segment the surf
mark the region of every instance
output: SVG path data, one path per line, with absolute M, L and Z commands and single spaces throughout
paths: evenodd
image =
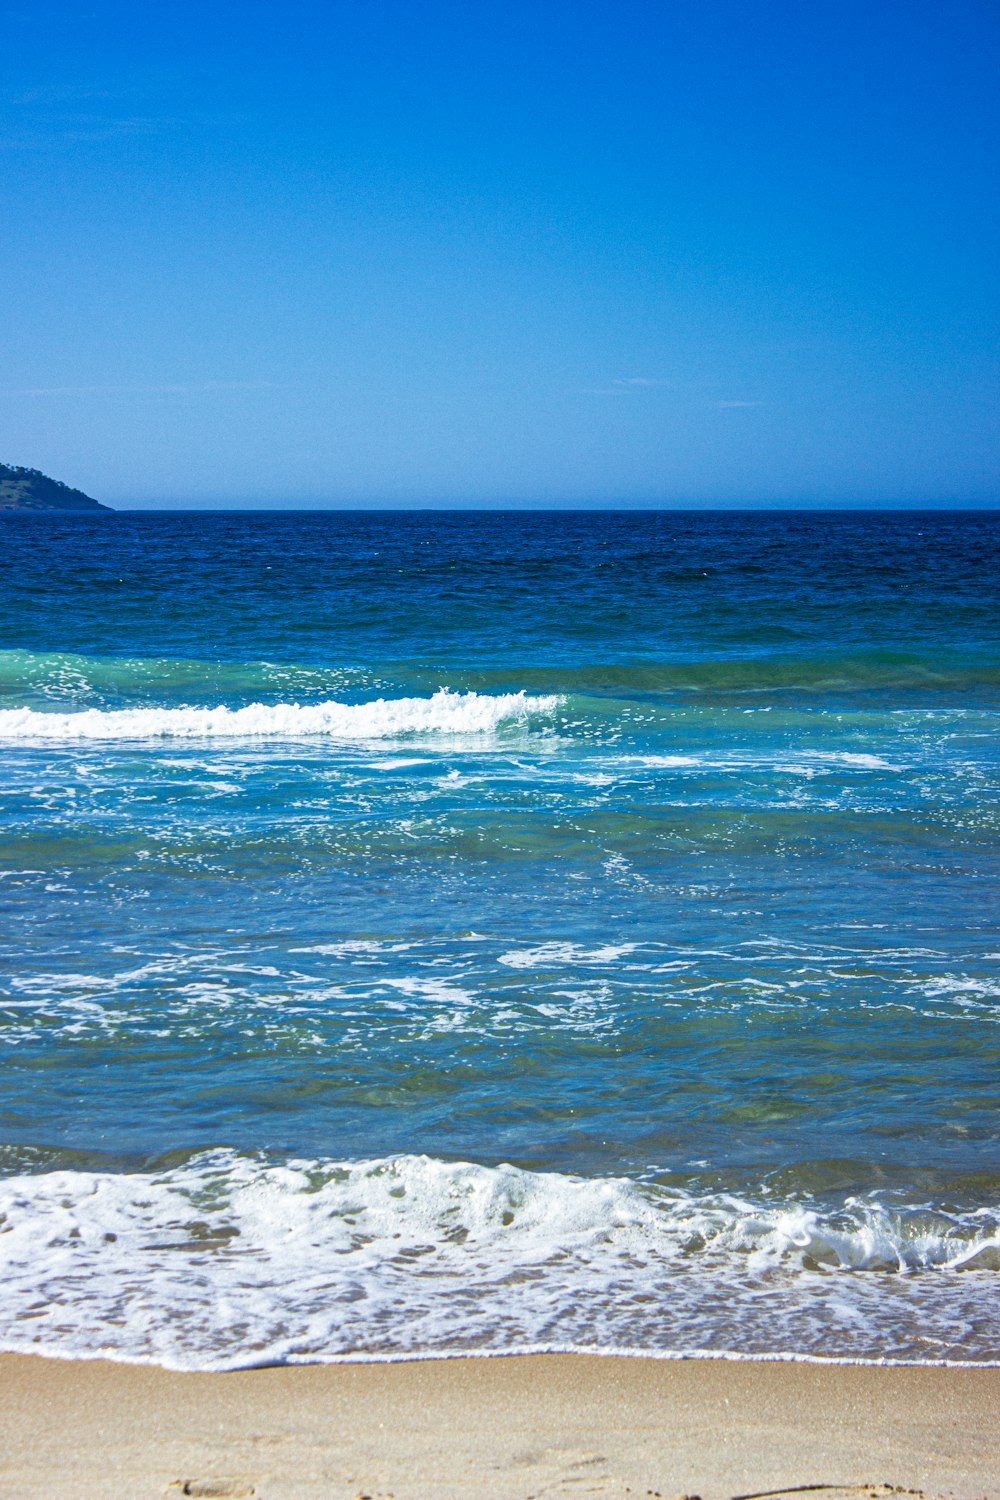
M 209 708 L 187 706 L 174 708 L 82 709 L 66 713 L 41 711 L 27 708 L 0 710 L 0 741 L 108 741 L 158 739 L 296 739 L 319 736 L 342 741 L 382 739 L 414 734 L 461 735 L 491 733 L 503 725 L 554 712 L 561 700 L 555 695 L 531 697 L 523 691 L 492 696 L 441 689 L 428 698 L 379 699 L 354 705 L 328 700 L 314 704 L 284 703 L 254 703 L 235 709 L 225 705 Z

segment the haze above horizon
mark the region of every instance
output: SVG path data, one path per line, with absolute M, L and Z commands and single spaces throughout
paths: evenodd
M 8 68 L 0 94 L 2 174 L 0 460 L 37 467 L 116 507 L 673 506 L 995 505 L 1000 466 L 996 430 L 1000 10 L 982 0 L 814 8 L 779 0 L 752 8 L 729 0 L 636 0 L 631 6 L 392 0 L 287 7 L 96 0 L 6 10 L 0 22 Z

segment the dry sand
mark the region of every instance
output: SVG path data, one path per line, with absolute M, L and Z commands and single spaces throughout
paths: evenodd
M 167 1495 L 255 1496 L 262 1500 L 314 1497 L 413 1500 L 526 1500 L 531 1497 L 725 1497 L 816 1487 L 815 1500 L 888 1494 L 888 1485 L 930 1496 L 1000 1497 L 1000 1369 L 870 1368 L 714 1361 L 671 1362 L 571 1355 L 271 1369 L 225 1374 L 176 1374 L 154 1368 L 0 1355 L 0 1495 L 58 1500 L 142 1500 Z

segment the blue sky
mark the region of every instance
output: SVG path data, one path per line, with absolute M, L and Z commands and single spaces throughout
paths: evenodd
M 272 3 L 94 0 L 81 4 L 15 3 L 1 10 L 0 460 L 35 465 L 115 505 L 466 505 L 995 504 L 998 495 L 997 374 L 1000 8 L 991 0 L 844 0 L 834 7 L 797 0 L 564 0 L 366 0 Z

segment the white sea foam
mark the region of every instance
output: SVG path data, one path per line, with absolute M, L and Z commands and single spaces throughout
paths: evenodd
M 984 1209 L 963 1215 L 849 1199 L 834 1213 L 799 1204 L 644 1187 L 623 1179 L 589 1179 L 412 1157 L 354 1162 L 293 1161 L 278 1165 L 219 1151 L 154 1174 L 59 1171 L 0 1182 L 0 1347 L 79 1356 L 107 1355 L 183 1367 L 220 1368 L 257 1363 L 461 1352 L 505 1352 L 542 1346 L 636 1350 L 662 1354 L 705 1351 L 832 1357 L 990 1360 L 1000 1331 L 995 1272 L 1000 1268 L 1000 1217 Z
M 652 769 L 688 769 L 717 773 L 741 773 L 763 770 L 807 776 L 838 769 L 900 771 L 899 766 L 875 754 L 841 751 L 804 749 L 795 751 L 776 750 L 768 754 L 746 752 L 730 755 L 707 751 L 698 755 L 654 754 L 621 757 L 622 764 Z
M 592 949 L 576 943 L 555 941 L 546 943 L 534 948 L 513 950 L 499 955 L 498 962 L 508 967 L 523 969 L 533 969 L 571 965 L 588 966 L 600 966 L 613 964 L 619 959 L 632 953 L 637 945 L 631 943 L 602 945 Z
M 806 759 L 852 768 L 882 770 L 900 770 L 898 766 L 877 755 L 857 752 L 813 750 L 806 753 Z
M 295 703 L 254 704 L 241 708 L 145 708 L 110 710 L 89 709 L 68 713 L 39 712 L 25 708 L 0 710 L 0 742 L 31 741 L 112 741 L 156 738 L 291 739 L 318 736 L 351 741 L 377 740 L 416 733 L 453 735 L 490 733 L 505 723 L 554 712 L 561 700 L 556 696 L 530 696 L 522 692 L 494 696 L 441 690 L 428 698 L 380 699 L 359 704 L 345 704 L 331 700 L 306 706 Z

